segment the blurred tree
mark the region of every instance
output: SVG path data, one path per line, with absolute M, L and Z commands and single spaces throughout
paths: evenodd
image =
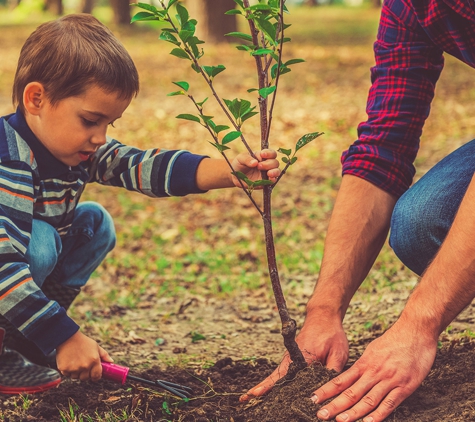
M 113 10 L 114 18 L 114 23 L 120 25 L 130 24 L 131 16 L 130 8 L 130 4 L 129 0 L 110 0 L 110 3 Z
M 45 1 L 43 9 L 51 13 L 59 16 L 63 14 L 63 5 L 62 0 L 45 0 Z
M 305 0 L 305 4 L 309 6 L 316 6 L 318 5 L 318 1 L 316 0 Z
M 223 36 L 227 33 L 237 31 L 237 21 L 235 15 L 225 15 L 226 11 L 234 9 L 236 5 L 234 0 L 188 0 L 186 4 L 191 16 L 197 19 L 198 23 L 196 34 L 199 38 L 204 40 L 209 43 L 229 42 L 233 40 Z
M 92 13 L 92 12 L 94 5 L 94 0 L 81 0 L 80 11 L 83 13 Z

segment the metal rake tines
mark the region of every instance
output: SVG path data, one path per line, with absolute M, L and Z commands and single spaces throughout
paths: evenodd
M 163 380 L 157 380 L 153 381 L 134 376 L 129 374 L 127 378 L 132 381 L 135 381 L 147 384 L 153 386 L 158 386 L 167 391 L 179 397 L 184 398 L 188 398 L 192 394 L 192 390 L 190 387 Z

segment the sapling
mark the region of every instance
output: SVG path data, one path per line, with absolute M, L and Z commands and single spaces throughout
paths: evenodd
M 208 99 L 198 100 L 191 94 L 190 85 L 187 81 L 172 82 L 180 89 L 169 94 L 169 96 L 183 95 L 188 97 L 194 106 L 195 113 L 179 114 L 177 118 L 196 122 L 206 129 L 212 140 L 210 144 L 218 150 L 230 167 L 230 171 L 239 181 L 244 191 L 262 218 L 264 230 L 267 260 L 271 284 L 282 325 L 281 331 L 285 346 L 292 360 L 291 373 L 305 366 L 306 362 L 295 340 L 297 328 L 296 322 L 290 317 L 281 285 L 278 271 L 272 225 L 272 193 L 276 185 L 297 160 L 296 152 L 323 133 L 319 132 L 309 133 L 300 138 L 293 149 L 279 148 L 284 165 L 281 174 L 275 182 L 270 181 L 264 171 L 261 180 L 251 181 L 243 173 L 235 171 L 226 154 L 232 142 L 239 139 L 251 155 L 256 158 L 243 132 L 243 124 L 252 117 L 258 115 L 260 120 L 260 149 L 268 149 L 274 108 L 281 76 L 291 71 L 290 67 L 305 60 L 298 58 L 283 61 L 283 46 L 291 40 L 283 34 L 290 25 L 284 22 L 284 13 L 288 12 L 284 0 L 260 0 L 255 4 L 250 4 L 249 0 L 234 0 L 237 6 L 226 14 L 239 15 L 248 21 L 249 33 L 233 32 L 226 35 L 245 42 L 237 45 L 237 49 L 245 52 L 254 58 L 257 74 L 257 86 L 246 91 L 257 96 L 257 106 L 253 106 L 250 101 L 241 98 L 225 99 L 218 94 L 213 80 L 226 69 L 224 65 L 203 65 L 204 50 L 201 45 L 205 43 L 195 35 L 197 21 L 191 18 L 185 6 L 178 0 L 159 0 L 159 7 L 143 3 L 134 4 L 144 10 L 139 12 L 132 18 L 132 22 L 154 20 L 167 23 L 167 27 L 161 29 L 160 39 L 173 44 L 171 55 L 189 61 L 193 70 L 204 79 L 228 124 L 220 124 L 216 118 L 205 113 L 205 104 Z M 255 188 L 262 188 L 262 200 L 260 205 L 254 198 Z M 172 17 L 172 8 L 177 13 Z

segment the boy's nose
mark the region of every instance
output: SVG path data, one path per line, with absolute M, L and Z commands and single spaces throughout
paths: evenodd
M 106 134 L 105 132 L 103 133 L 97 133 L 92 136 L 91 141 L 92 144 L 100 146 L 105 144 L 106 142 Z

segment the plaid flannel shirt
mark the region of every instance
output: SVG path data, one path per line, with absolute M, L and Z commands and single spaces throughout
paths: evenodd
M 411 185 L 415 171 L 413 163 L 417 153 L 424 123 L 429 114 L 436 84 L 444 65 L 443 53 L 447 53 L 461 60 L 470 66 L 475 68 L 475 2 L 468 0 L 386 0 L 383 5 L 377 38 L 374 45 L 375 59 L 375 66 L 371 68 L 371 86 L 367 103 L 368 120 L 358 125 L 358 138 L 342 156 L 342 172 L 363 178 L 397 197 L 403 194 Z

